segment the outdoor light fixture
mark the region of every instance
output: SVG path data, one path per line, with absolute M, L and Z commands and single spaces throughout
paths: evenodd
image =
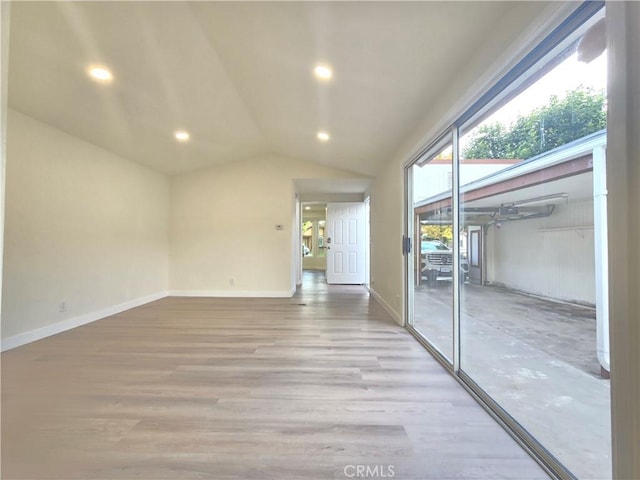
M 580 62 L 589 63 L 600 56 L 606 48 L 606 34 L 605 19 L 603 18 L 588 29 L 579 42 L 577 49 L 577 57 Z

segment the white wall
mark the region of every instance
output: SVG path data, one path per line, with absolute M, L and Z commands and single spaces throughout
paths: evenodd
M 501 229 L 496 229 L 493 225 L 488 228 L 486 239 L 487 281 L 492 284 L 497 284 L 518 290 L 546 297 L 565 301 L 595 305 L 595 276 L 593 210 L 593 200 L 590 199 L 558 206 L 551 217 L 519 221 L 501 222 Z M 571 226 L 578 227 L 590 226 L 590 228 L 564 229 Z
M 180 295 L 253 296 L 292 296 L 295 283 L 292 255 L 295 212 L 295 200 L 293 179 L 316 178 L 354 178 L 353 174 L 307 162 L 272 156 L 267 156 L 238 162 L 172 177 L 170 278 L 172 294 Z M 276 230 L 277 223 L 284 226 L 283 230 Z
M 168 230 L 169 182 L 167 177 L 140 166 L 10 109 L 8 122 L 6 206 L 2 324 L 3 346 L 7 348 L 39 336 L 38 332 L 50 334 L 59 327 L 63 329 L 92 319 L 93 313 L 102 316 L 118 306 L 124 307 L 164 294 L 168 285 Z M 66 312 L 58 311 L 62 300 L 66 302 Z
M 401 243 L 403 228 L 403 172 L 401 162 L 396 160 L 386 166 L 376 179 L 371 194 L 370 209 L 371 215 L 371 235 L 370 239 L 371 255 L 370 290 L 374 297 L 379 301 L 398 323 L 402 323 L 403 267 L 403 259 L 401 251 Z
M 531 10 L 526 27 L 508 15 L 501 22 L 501 28 L 495 30 L 495 36 L 484 39 L 464 68 L 452 79 L 447 90 L 442 92 L 438 103 L 425 106 L 425 115 L 410 137 L 406 139 L 395 154 L 378 172 L 371 190 L 371 291 L 400 324 L 403 317 L 403 260 L 401 252 L 401 240 L 403 229 L 402 213 L 405 209 L 403 187 L 403 165 L 426 144 L 436 139 L 481 93 L 509 70 L 521 56 L 542 39 L 561 20 L 552 13 L 567 8 L 567 4 L 563 2 L 544 3 L 531 1 L 522 7 Z

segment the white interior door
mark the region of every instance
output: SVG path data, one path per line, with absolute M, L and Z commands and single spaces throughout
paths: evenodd
M 326 276 L 328 284 L 363 284 L 365 280 L 365 210 L 364 203 L 328 203 L 327 208 L 327 265 Z

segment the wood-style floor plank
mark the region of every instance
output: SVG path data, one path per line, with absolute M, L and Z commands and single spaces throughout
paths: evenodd
M 306 274 L 304 286 L 293 299 L 243 299 L 167 298 L 2 354 L 2 479 L 309 479 L 352 478 L 358 465 L 367 466 L 378 478 L 417 479 L 539 479 L 547 476 L 403 328 L 399 328 L 363 288 L 355 286 L 327 286 L 318 274 Z

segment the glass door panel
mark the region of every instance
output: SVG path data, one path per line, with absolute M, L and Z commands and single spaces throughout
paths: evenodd
M 574 475 L 580 478 L 611 478 L 610 406 L 607 317 L 602 305 L 606 300 L 606 230 L 606 200 L 604 179 L 606 111 L 606 52 L 588 63 L 579 61 L 575 45 L 563 52 L 537 80 L 509 97 L 509 101 L 460 130 L 460 223 L 467 248 L 461 249 L 461 264 L 468 263 L 468 277 L 460 285 L 460 369 L 465 374 Z
M 415 330 L 422 336 L 451 364 L 453 356 L 453 239 L 451 198 L 453 166 L 452 159 L 451 136 L 448 136 L 431 149 L 431 153 L 426 155 L 411 167 L 412 195 L 410 211 L 413 225 L 413 250 L 411 259 L 412 269 L 412 277 L 410 281 L 413 290 L 410 322 Z

